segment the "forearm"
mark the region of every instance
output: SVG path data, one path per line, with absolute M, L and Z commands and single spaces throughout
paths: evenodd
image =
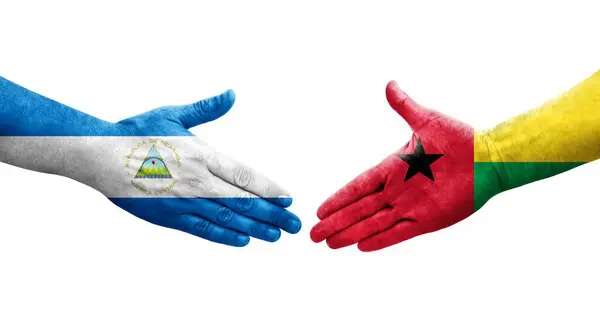
M 94 150 L 80 139 L 90 139 L 82 136 L 104 136 L 116 133 L 116 129 L 114 124 L 101 120 L 47 98 L 0 77 L 0 162 L 36 171 L 67 176 L 89 184 L 83 171 L 90 168 L 90 163 L 80 164 L 93 154 Z M 78 168 L 83 170 L 76 174 Z
M 600 71 L 590 77 L 562 95 L 533 110 L 509 120 L 489 130 L 478 132 L 475 138 L 475 164 L 481 169 L 490 169 L 497 174 L 499 182 L 497 192 L 503 191 L 555 175 L 600 158 Z
M 100 134 L 104 135 L 111 134 L 114 129 L 113 124 L 96 118 L 45 97 L 22 87 L 1 77 L 0 78 L 0 136 L 91 136 Z
M 136 144 L 144 143 L 147 147 L 152 137 L 189 136 L 177 141 L 177 145 L 185 145 L 192 134 L 179 124 L 160 116 L 162 112 L 171 119 L 178 111 L 165 108 L 154 110 L 118 123 L 110 123 L 91 116 L 35 93 L 0 77 L 0 162 L 24 168 L 30 170 L 66 176 L 91 186 L 107 194 L 120 194 L 111 187 L 122 187 L 119 182 L 126 179 L 123 166 L 129 160 L 142 164 L 134 160 L 143 158 L 129 157 L 129 153 Z

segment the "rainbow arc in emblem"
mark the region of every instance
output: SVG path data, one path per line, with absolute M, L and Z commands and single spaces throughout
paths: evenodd
M 146 156 L 143 162 L 135 176 L 135 178 L 164 179 L 171 179 L 172 176 L 167 166 L 162 157 L 154 145 L 152 147 Z

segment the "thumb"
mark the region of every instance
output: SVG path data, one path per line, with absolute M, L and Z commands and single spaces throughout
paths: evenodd
M 193 127 L 219 118 L 228 112 L 235 102 L 235 94 L 232 89 L 221 94 L 210 98 L 209 98 L 190 104 L 172 107 L 176 117 L 185 129 L 189 129 Z
M 386 91 L 386 97 L 389 104 L 409 125 L 414 132 L 424 122 L 431 117 L 432 111 L 420 105 L 410 98 L 398 85 L 395 81 L 391 81 L 387 84 Z

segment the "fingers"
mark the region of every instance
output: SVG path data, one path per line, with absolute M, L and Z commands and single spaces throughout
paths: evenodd
M 219 197 L 212 198 L 213 200 L 227 207 L 240 214 L 269 224 L 280 228 L 289 233 L 296 234 L 301 228 L 301 222 L 298 217 L 284 208 L 234 186 L 222 180 L 215 178 L 212 183 L 215 188 L 215 192 L 221 194 Z
M 384 209 L 363 220 L 332 236 L 327 238 L 327 244 L 332 249 L 337 249 L 352 245 L 372 235 L 376 234 L 385 230 L 397 223 L 398 219 L 395 215 L 393 209 Z
M 206 160 L 210 172 L 232 185 L 255 195 L 263 198 L 281 207 L 288 207 L 292 204 L 292 199 L 287 191 L 276 183 L 265 176 L 238 162 L 223 155 L 214 154 Z
M 334 213 L 320 222 L 312 229 L 310 234 L 313 241 L 318 243 L 335 234 L 360 221 L 365 218 L 374 214 L 386 205 L 383 193 L 379 192 L 363 198 Z
M 379 250 L 402 242 L 424 233 L 419 223 L 412 220 L 402 220 L 387 230 L 367 238 L 358 243 L 358 248 L 360 251 L 367 252 Z
M 250 240 L 248 236 L 233 230 L 228 229 L 215 224 L 202 217 L 195 215 L 181 215 L 177 224 L 177 228 L 183 231 L 210 241 L 237 247 L 243 247 L 247 245 Z
M 184 128 L 188 129 L 193 127 L 216 119 L 228 112 L 235 102 L 235 94 L 231 89 L 222 94 L 187 105 L 175 106 L 171 108 L 175 114 L 175 118 L 181 123 Z
M 382 188 L 385 182 L 385 175 L 382 169 L 378 167 L 374 167 L 364 172 L 352 181 L 343 187 L 333 195 L 330 197 L 318 208 L 317 215 L 322 220 L 326 218 L 330 215 L 346 206 L 351 204 L 366 196 L 374 193 Z
M 239 214 L 231 209 L 211 200 L 206 199 L 202 203 L 202 215 L 208 220 L 213 223 L 221 226 L 230 229 L 243 233 L 252 237 L 271 242 L 275 242 L 280 238 L 281 234 L 280 230 L 277 228 Z
M 398 85 L 395 81 L 391 81 L 387 84 L 386 91 L 386 97 L 390 105 L 409 125 L 413 131 L 417 131 L 420 126 L 431 117 L 432 111 L 420 105 L 410 98 Z

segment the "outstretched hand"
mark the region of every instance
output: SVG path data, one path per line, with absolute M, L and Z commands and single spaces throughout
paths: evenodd
M 357 244 L 360 251 L 375 251 L 401 242 L 419 235 L 445 228 L 469 216 L 474 212 L 473 157 L 473 128 L 464 123 L 418 104 L 399 88 L 395 82 L 390 82 L 386 89 L 386 96 L 390 105 L 411 127 L 413 134 L 408 143 L 377 165 L 361 174 L 326 200 L 318 209 L 317 216 L 321 221 L 311 229 L 311 239 L 316 243 L 326 240 L 329 247 L 335 249 Z
M 182 162 L 176 186 L 167 194 L 129 197 L 121 195 L 117 196 L 106 193 L 113 203 L 138 217 L 159 225 L 184 231 L 208 240 L 234 246 L 245 246 L 252 237 L 272 242 L 280 238 L 280 229 L 296 234 L 301 228 L 301 222 L 294 214 L 285 209 L 293 203 L 289 193 L 276 183 L 254 170 L 219 153 L 195 137 L 169 137 L 166 142 L 176 148 Z M 118 128 L 126 128 L 126 134 L 139 135 L 194 136 L 188 129 L 216 119 L 224 115 L 233 105 L 235 98 L 233 91 L 228 91 L 223 94 L 188 105 L 167 107 L 160 108 L 122 121 L 116 124 Z M 135 181 L 139 184 L 157 182 L 153 179 L 140 178 Z M 122 186 L 131 189 L 130 180 L 125 180 Z M 149 149 L 145 151 L 140 150 L 141 158 Z M 136 169 L 139 164 L 130 164 Z M 152 186 L 141 186 L 145 189 Z
M 235 102 L 235 94 L 230 90 L 220 95 L 187 105 L 162 107 L 116 123 L 101 120 L 38 94 L 0 77 L 0 161 L 30 170 L 59 175 L 71 178 L 98 190 L 118 206 L 143 219 L 159 225 L 179 230 L 216 242 L 234 246 L 245 246 L 252 237 L 272 242 L 280 238 L 281 230 L 296 234 L 301 228 L 300 219 L 286 209 L 293 202 L 288 192 L 267 177 L 242 164 L 219 153 L 190 132 L 190 128 L 219 118 L 228 112 Z M 240 146 L 246 146 L 244 139 L 240 136 Z

